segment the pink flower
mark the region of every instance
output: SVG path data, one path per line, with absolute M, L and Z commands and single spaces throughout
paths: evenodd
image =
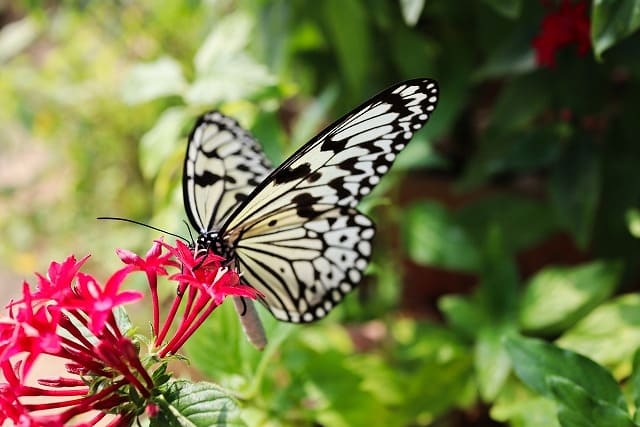
M 533 41 L 533 46 L 536 52 L 536 60 L 539 65 L 545 67 L 554 67 L 556 63 L 556 52 L 560 49 L 571 44 L 575 44 L 577 53 L 582 56 L 588 52 L 591 46 L 590 35 L 590 22 L 586 12 L 587 5 L 585 1 L 580 0 L 572 4 L 571 0 L 562 0 L 560 6 L 555 10 L 547 14 L 542 21 L 540 31 Z
M 164 244 L 161 239 L 153 242 L 153 244 L 147 253 L 144 258 L 143 258 L 136 254 L 125 249 L 116 249 L 116 253 L 124 263 L 132 266 L 137 270 L 144 271 L 148 274 L 153 274 L 166 276 L 168 274 L 166 270 L 166 265 L 177 265 L 169 260 L 173 257 L 171 253 L 162 254 L 162 249 Z
M 93 419 L 75 426 L 91 426 L 108 416 L 110 427 L 128 426 L 143 412 L 156 416 L 163 406 L 161 387 L 167 378 L 150 375 L 168 362 L 165 357 L 176 353 L 186 341 L 226 296 L 233 295 L 255 298 L 258 292 L 240 283 L 237 273 L 222 265 L 223 258 L 210 253 L 195 255 L 189 247 L 178 241 L 175 247 L 156 240 L 144 258 L 120 248 L 117 253 L 125 265 L 110 276 L 103 285 L 94 276 L 79 271 L 88 257 L 77 260 L 71 255 L 63 263 L 51 262 L 46 276 L 36 274 L 38 283 L 35 292 L 24 282 L 22 298 L 7 305 L 8 313 L 0 318 L 0 367 L 6 382 L 0 384 L 0 425 L 6 421 L 21 426 L 62 426 L 81 413 L 94 413 Z M 136 272 L 144 272 L 151 290 L 154 317 L 153 340 L 143 340 L 120 329 L 113 310 L 142 299 L 143 293 L 120 289 L 128 276 Z M 25 377 L 44 354 L 66 360 L 66 376 L 39 379 L 36 386 L 26 385 Z M 180 289 L 171 308 L 160 327 L 160 309 L 156 291 L 158 276 L 165 276 L 171 285 Z M 186 301 L 178 327 L 172 327 L 185 295 Z M 32 396 L 53 396 L 51 401 L 33 401 Z M 154 357 L 140 356 L 140 348 L 149 348 Z M 176 273 L 169 275 L 168 269 L 174 269 Z M 51 409 L 58 409 L 57 413 L 51 414 Z
M 100 334 L 108 317 L 112 314 L 112 309 L 118 306 L 130 303 L 139 300 L 143 297 L 142 293 L 135 291 L 129 291 L 117 292 L 122 282 L 131 271 L 129 268 L 123 268 L 112 275 L 104 286 L 100 286 L 94 277 L 78 272 L 76 292 L 78 297 L 76 304 L 76 308 L 81 308 L 91 314 L 89 325 L 90 331 L 97 335 Z

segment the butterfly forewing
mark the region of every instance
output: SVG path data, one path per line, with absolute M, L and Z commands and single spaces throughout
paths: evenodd
M 273 169 L 255 139 L 232 119 L 214 111 L 201 116 L 190 135 L 184 168 L 183 183 L 184 202 L 189 221 L 201 233 L 208 231 L 220 226 L 224 220 Z
M 242 229 L 244 224 L 251 223 L 256 219 L 289 205 L 302 206 L 315 203 L 354 207 L 362 197 L 369 193 L 391 166 L 397 155 L 430 117 L 437 103 L 438 89 L 436 82 L 430 79 L 417 79 L 398 84 L 382 92 L 333 124 L 300 149 L 288 160 L 268 176 L 225 224 L 224 230 Z

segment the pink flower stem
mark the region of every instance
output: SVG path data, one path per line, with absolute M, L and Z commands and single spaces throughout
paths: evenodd
M 114 394 L 126 381 L 120 381 L 91 396 L 87 396 L 82 402 L 83 403 L 71 407 L 62 413 L 61 416 L 65 422 L 82 413 L 88 412 L 96 409 L 100 410 L 104 408 L 114 408 L 120 403 L 126 401 L 125 397 L 114 395 Z M 100 404 L 107 400 L 108 405 Z
M 152 300 L 153 314 L 153 318 L 152 331 L 154 336 L 157 336 L 159 329 L 159 298 L 157 288 L 157 274 L 147 271 L 146 273 L 149 285 Z
M 149 391 L 130 370 L 128 365 L 116 355 L 120 355 L 119 349 L 113 348 L 109 348 L 105 345 L 96 348 L 96 351 L 102 359 L 106 361 L 109 365 L 118 370 L 121 375 L 142 394 L 145 398 L 151 396 Z
M 115 318 L 113 314 L 113 312 L 112 311 L 109 315 L 106 324 L 110 327 L 108 328 L 104 328 L 104 329 L 103 333 L 107 331 L 107 330 L 111 332 L 116 339 L 118 339 L 122 337 L 122 332 L 118 326 Z
M 60 319 L 60 326 L 66 330 L 75 338 L 81 343 L 85 346 L 86 350 L 92 349 L 93 345 L 79 329 L 73 323 L 69 317 L 63 314 Z M 79 321 L 86 326 L 86 321 L 80 314 L 77 310 L 68 310 L 67 312 Z
M 189 328 L 181 334 L 176 334 L 173 340 L 168 344 L 163 349 L 160 353 L 160 356 L 163 357 L 168 354 L 177 352 L 182 346 L 193 334 L 202 324 L 206 320 L 210 314 L 218 305 L 212 300 L 211 303 L 204 312 L 200 314 L 198 318 L 191 322 Z
M 86 395 L 89 390 L 89 388 L 85 386 L 84 389 L 69 390 L 67 389 L 62 390 L 54 389 L 49 389 L 37 387 L 26 386 L 22 386 L 20 390 L 21 396 L 66 396 L 64 397 L 73 396 L 82 396 Z
M 134 417 L 134 414 L 119 414 L 116 418 L 109 422 L 106 427 L 127 427 L 131 425 Z
M 182 282 L 178 286 L 178 292 L 174 300 L 166 319 L 165 318 L 165 323 L 160 333 L 157 337 L 154 344 L 158 348 L 164 340 L 175 317 L 182 300 L 184 287 Z

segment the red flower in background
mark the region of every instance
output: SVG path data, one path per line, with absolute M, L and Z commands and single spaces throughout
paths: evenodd
M 558 8 L 547 14 L 542 21 L 540 33 L 533 39 L 533 46 L 536 52 L 536 57 L 537 63 L 541 66 L 554 67 L 556 63 L 556 52 L 560 49 L 571 44 L 575 44 L 577 53 L 582 56 L 586 54 L 589 50 L 591 45 L 590 38 L 590 22 L 586 12 L 587 8 L 587 3 L 581 0 L 574 3 L 570 0 L 563 0 Z

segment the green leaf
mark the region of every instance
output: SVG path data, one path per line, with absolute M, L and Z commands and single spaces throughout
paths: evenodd
M 129 70 L 123 82 L 121 91 L 124 102 L 131 104 L 136 104 L 171 95 L 179 95 L 186 89 L 187 84 L 183 76 L 180 64 L 175 59 L 165 56 L 153 62 L 135 65 Z
M 357 1 L 325 0 L 322 4 L 324 8 L 324 15 L 330 38 L 337 53 L 338 62 L 349 86 L 352 96 L 360 97 L 369 73 L 372 62 L 371 55 L 371 38 L 369 30 L 369 22 L 364 8 L 361 2 Z
M 128 334 L 132 329 L 132 324 L 129 316 L 127 312 L 123 306 L 116 306 L 112 311 L 117 325 L 120 332 L 124 335 Z
M 488 318 L 497 325 L 501 325 L 503 322 L 512 323 L 517 312 L 519 279 L 513 257 L 508 253 L 504 240 L 504 233 L 496 224 L 490 224 L 483 242 L 480 275 L 482 279 L 479 285 L 479 290 Z
M 571 381 L 565 378 L 552 375 L 548 377 L 547 381 L 549 389 L 554 397 L 558 407 L 558 419 L 563 427 L 637 427 L 630 418 L 626 410 L 610 403 L 593 397 L 583 388 Z
M 228 15 L 218 21 L 203 43 L 198 50 L 194 58 L 194 64 L 197 75 L 204 75 L 211 74 L 212 70 L 231 60 L 247 46 L 253 27 L 253 23 L 251 17 L 242 12 L 238 12 Z
M 243 100 L 276 83 L 276 79 L 269 71 L 266 66 L 258 62 L 244 53 L 238 53 L 224 62 L 218 62 L 205 74 L 199 74 L 184 95 L 186 103 L 198 105 L 209 105 L 227 101 Z
M 574 324 L 611 295 L 619 282 L 622 272 L 621 263 L 598 261 L 577 267 L 552 267 L 542 270 L 529 280 L 522 298 L 519 322 L 523 330 L 537 333 L 550 334 L 558 334 Z
M 624 378 L 630 375 L 631 371 L 630 362 L 636 349 L 640 346 L 640 294 L 629 294 L 617 298 L 598 307 L 557 340 L 558 345 L 578 352 L 588 356 L 599 363 L 611 368 L 617 378 Z
M 265 65 L 252 58 L 247 51 L 247 46 L 252 33 L 254 24 L 252 18 L 244 12 L 237 12 L 227 16 L 218 22 L 196 54 L 194 60 L 196 76 L 193 82 L 184 95 L 185 100 L 188 104 L 209 105 L 226 101 L 243 100 L 271 85 L 275 84 L 276 80 Z
M 484 324 L 488 322 L 487 316 L 483 306 L 476 293 L 475 295 L 469 296 L 446 295 L 438 300 L 438 308 L 443 314 L 448 324 L 455 330 L 464 334 L 467 339 L 475 339 L 482 328 Z
M 627 222 L 627 226 L 631 235 L 636 238 L 640 238 L 640 209 L 633 208 L 628 210 L 627 211 L 625 216 Z
M 632 394 L 634 407 L 635 407 L 634 420 L 636 423 L 640 422 L 640 349 L 635 351 L 633 358 L 633 368 L 631 377 L 629 382 Z
M 462 227 L 454 221 L 445 208 L 434 202 L 422 202 L 413 205 L 406 211 L 402 225 L 402 229 L 405 247 L 410 258 L 416 262 L 421 264 L 466 271 L 475 271 L 479 264 L 479 255 L 476 248 Z
M 400 0 L 400 5 L 403 18 L 406 24 L 410 26 L 414 26 L 418 21 L 423 10 L 425 5 L 425 0 Z
M 493 403 L 490 410 L 490 416 L 494 420 L 506 423 L 512 427 L 561 427 L 557 420 L 557 412 L 556 405 L 553 400 L 533 394 L 531 390 L 515 378 L 511 377 L 503 387 L 499 396 Z
M 514 329 L 512 325 L 506 323 L 502 325 L 490 325 L 483 327 L 478 335 L 475 347 L 474 356 L 474 361 L 479 390 L 481 396 L 485 402 L 492 402 L 497 396 L 505 382 L 511 370 L 511 365 L 510 360 L 502 341 L 504 337 Z
M 552 202 L 559 220 L 572 234 L 578 245 L 583 249 L 590 242 L 601 186 L 601 170 L 599 157 L 592 141 L 572 142 L 554 167 L 549 184 Z
M 236 390 L 249 387 L 249 383 L 258 365 L 261 353 L 251 346 L 245 337 L 242 328 L 232 301 L 230 299 L 216 309 L 207 320 L 185 344 L 185 351 L 193 366 L 209 378 L 216 378 L 222 385 L 232 387 Z M 273 322 L 265 316 L 261 316 L 268 331 Z M 259 311 L 263 311 L 256 307 Z
M 513 19 L 517 18 L 520 14 L 522 6 L 522 0 L 484 0 L 487 4 L 491 6 L 495 11 L 508 18 Z
M 216 378 L 223 386 L 232 388 L 245 398 L 252 398 L 258 393 L 264 376 L 276 352 L 284 340 L 296 330 L 294 325 L 277 321 L 260 306 L 256 303 L 256 308 L 264 325 L 268 343 L 263 351 L 259 351 L 249 343 L 243 331 L 237 314 L 232 301 L 227 301 L 215 310 L 207 320 L 185 344 L 185 351 L 193 366 L 209 378 Z
M 392 323 L 392 334 L 398 343 L 394 347 L 396 362 L 387 367 L 398 380 L 403 404 L 396 413 L 403 413 L 407 418 L 403 423 L 400 417 L 394 425 L 427 425 L 428 421 L 449 410 L 453 407 L 465 407 L 476 401 L 476 387 L 473 378 L 473 364 L 472 355 L 467 344 L 454 333 L 444 328 L 407 319 L 403 319 Z M 424 387 L 428 383 L 431 387 Z
M 611 404 L 626 412 L 626 401 L 617 383 L 610 373 L 601 366 L 589 359 L 577 353 L 560 348 L 540 340 L 513 336 L 509 336 L 504 341 L 517 375 L 522 381 L 538 393 L 550 398 L 555 398 L 554 391 L 547 380 L 552 376 L 562 378 L 584 389 L 586 393 L 596 399 Z
M 600 58 L 603 52 L 616 44 L 637 30 L 640 26 L 640 0 L 594 0 L 592 10 L 592 15 L 591 36 L 596 56 Z
M 139 148 L 140 167 L 144 177 L 150 180 L 154 179 L 171 154 L 175 149 L 182 135 L 182 130 L 184 125 L 191 117 L 183 107 L 174 107 L 166 109 L 158 119 L 152 128 L 142 136 Z
M 195 383 L 184 381 L 175 381 L 170 384 L 167 390 L 164 394 L 165 400 L 156 401 L 162 410 L 158 415 L 150 420 L 150 427 L 173 426 L 188 427 L 231 426 L 246 426 L 240 417 L 240 413 L 237 405 L 233 399 L 215 384 L 203 382 Z
M 285 146 L 285 142 L 286 136 L 280 119 L 277 112 L 259 111 L 251 127 L 251 132 L 260 143 L 263 151 L 272 164 L 279 165 L 284 160 L 283 155 L 283 150 Z

